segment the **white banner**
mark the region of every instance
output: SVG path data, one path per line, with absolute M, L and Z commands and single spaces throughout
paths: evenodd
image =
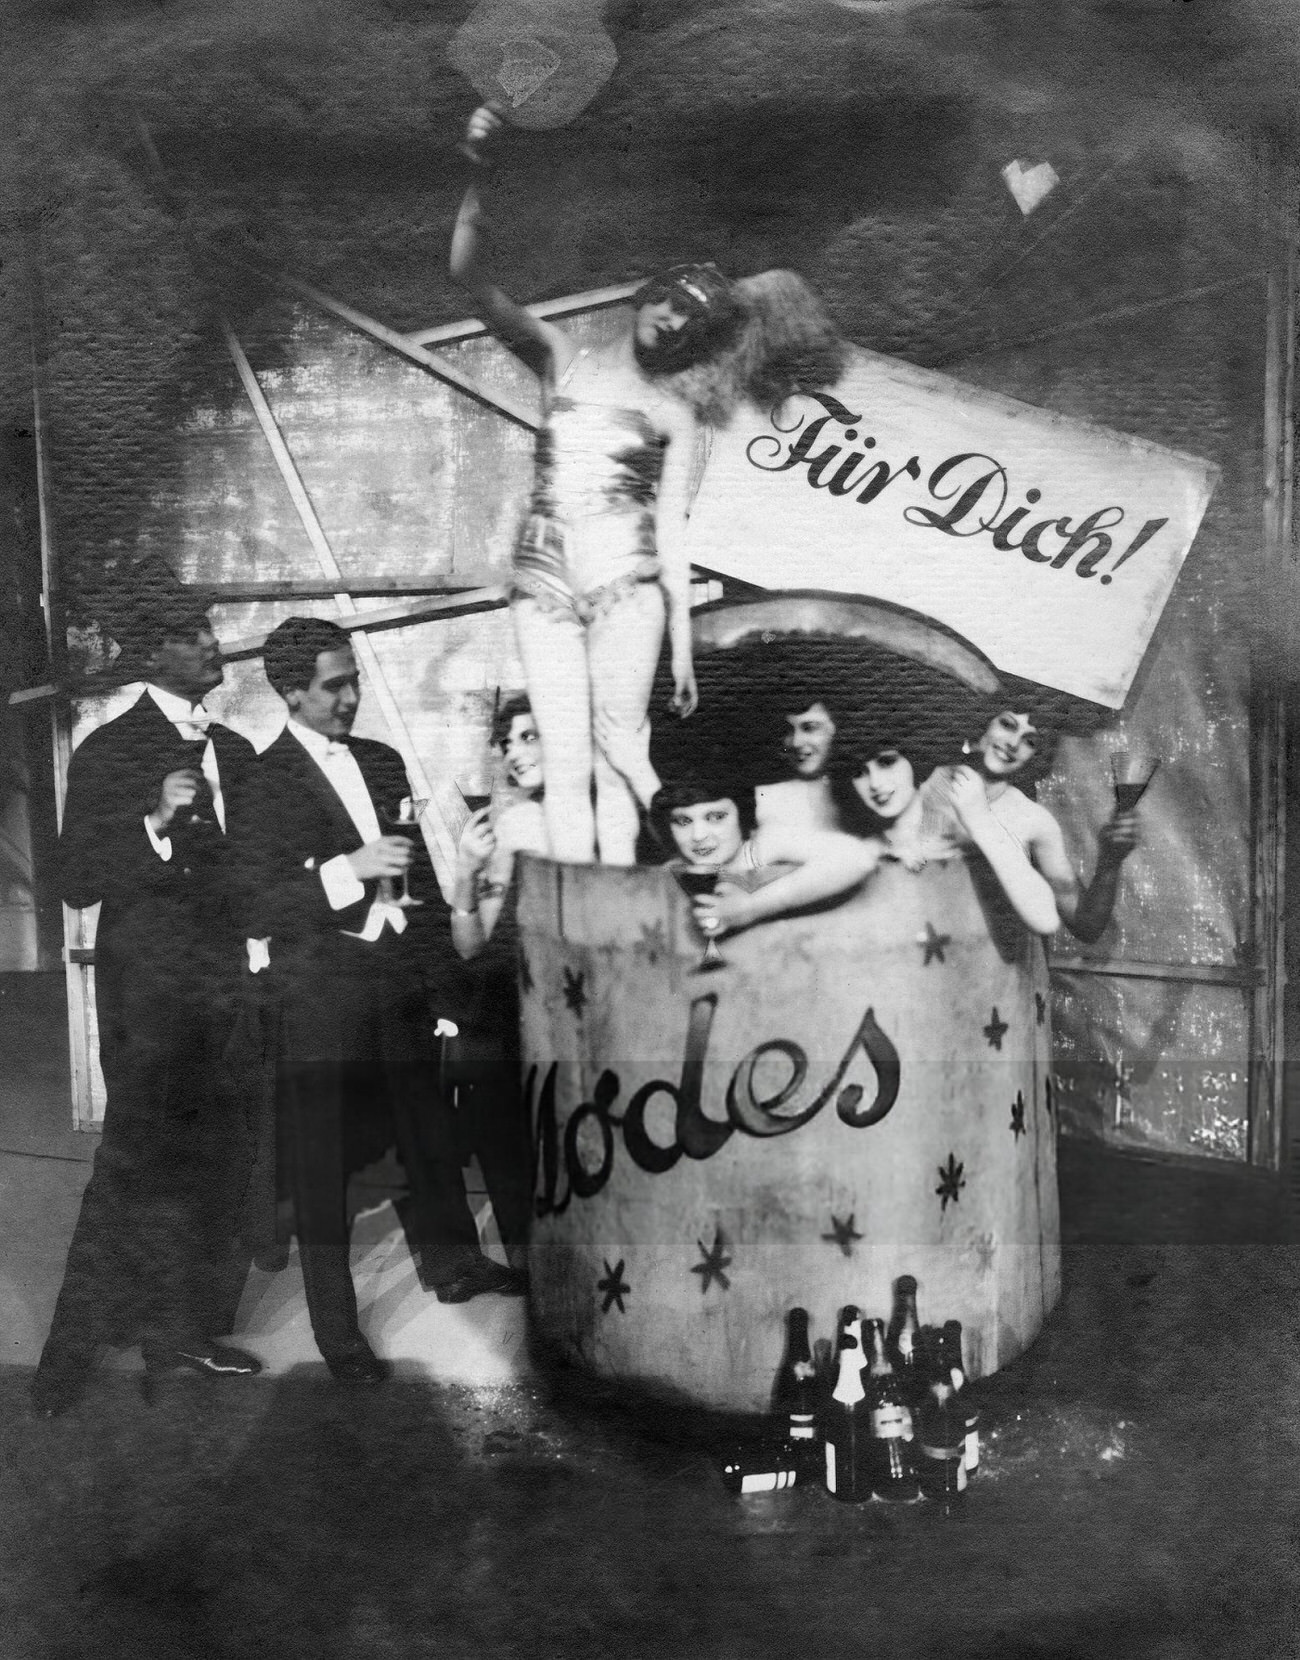
M 998 669 L 1113 708 L 1122 705 L 1216 485 L 1219 469 L 1210 463 L 1073 418 L 1057 415 L 855 347 L 847 373 L 832 391 L 797 397 L 768 415 L 744 405 L 728 428 L 715 434 L 692 513 L 688 543 L 692 560 L 713 571 L 767 588 L 812 588 L 885 599 L 947 624 L 984 652 Z

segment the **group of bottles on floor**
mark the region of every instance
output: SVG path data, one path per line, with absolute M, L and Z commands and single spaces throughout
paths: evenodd
M 799 1307 L 789 1313 L 786 1351 L 774 1390 L 775 1435 L 723 1462 L 723 1480 L 733 1491 L 748 1493 L 821 1483 L 832 1497 L 845 1502 L 878 1501 L 912 1503 L 928 1497 L 950 1511 L 960 1504 L 979 1463 L 979 1414 L 966 1382 L 960 1321 L 922 1327 L 918 1322 L 915 1279 L 905 1275 L 896 1282 L 894 1310 L 887 1329 L 881 1319 L 866 1319 L 854 1304 L 841 1310 L 838 1337 L 829 1370 L 819 1373 L 811 1355 L 807 1312 Z

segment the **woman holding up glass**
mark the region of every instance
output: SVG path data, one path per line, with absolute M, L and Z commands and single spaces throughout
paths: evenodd
M 968 778 L 977 780 L 992 816 L 1015 841 L 1050 886 L 1061 923 L 1084 944 L 1097 941 L 1109 923 L 1116 902 L 1122 863 L 1141 842 L 1135 800 L 1125 808 L 1117 794 L 1116 810 L 1100 832 L 1098 862 L 1091 881 L 1085 885 L 1071 861 L 1060 825 L 1051 812 L 1024 792 L 1013 780 L 1025 781 L 1045 769 L 1051 753 L 1046 733 L 1027 710 L 1007 708 L 995 712 L 969 750 L 971 760 L 968 766 L 938 769 L 923 788 L 936 822 L 944 822 L 949 839 L 966 840 L 965 828 L 958 818 L 954 789 L 967 802 L 975 797 Z

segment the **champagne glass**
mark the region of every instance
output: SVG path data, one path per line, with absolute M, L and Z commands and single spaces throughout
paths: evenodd
M 493 799 L 491 791 L 484 792 L 473 787 L 474 783 L 482 781 L 456 779 L 457 790 L 470 815 L 489 805 Z
M 721 874 L 716 866 L 684 864 L 674 868 L 673 874 L 680 887 L 689 898 L 714 892 Z M 704 953 L 696 971 L 701 972 L 714 970 L 726 965 L 712 933 L 707 933 Z
M 392 833 L 404 836 L 413 843 L 418 831 L 418 822 L 428 805 L 428 800 L 403 797 L 395 812 L 386 808 L 382 812 L 383 823 Z M 403 871 L 399 888 L 392 878 L 382 878 L 380 885 L 381 894 L 385 901 L 401 908 L 411 908 L 423 905 L 425 901 L 412 897 L 409 887 L 409 871 Z
M 1138 769 L 1129 758 L 1111 755 L 1111 768 L 1116 809 L 1118 813 L 1132 812 L 1139 803 L 1160 765 L 1159 759 L 1155 760 L 1144 778 L 1131 776 Z

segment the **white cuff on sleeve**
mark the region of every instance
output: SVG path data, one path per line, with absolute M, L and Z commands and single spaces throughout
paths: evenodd
M 163 861 L 170 861 L 172 854 L 172 845 L 170 836 L 159 837 L 146 814 L 143 821 L 150 843 L 157 854 Z
M 365 886 L 352 870 L 348 855 L 339 855 L 328 860 L 320 866 L 319 873 L 325 893 L 331 908 L 336 911 L 351 907 L 365 897 Z
M 245 942 L 249 968 L 251 973 L 256 974 L 270 967 L 270 936 L 263 938 L 247 938 Z

